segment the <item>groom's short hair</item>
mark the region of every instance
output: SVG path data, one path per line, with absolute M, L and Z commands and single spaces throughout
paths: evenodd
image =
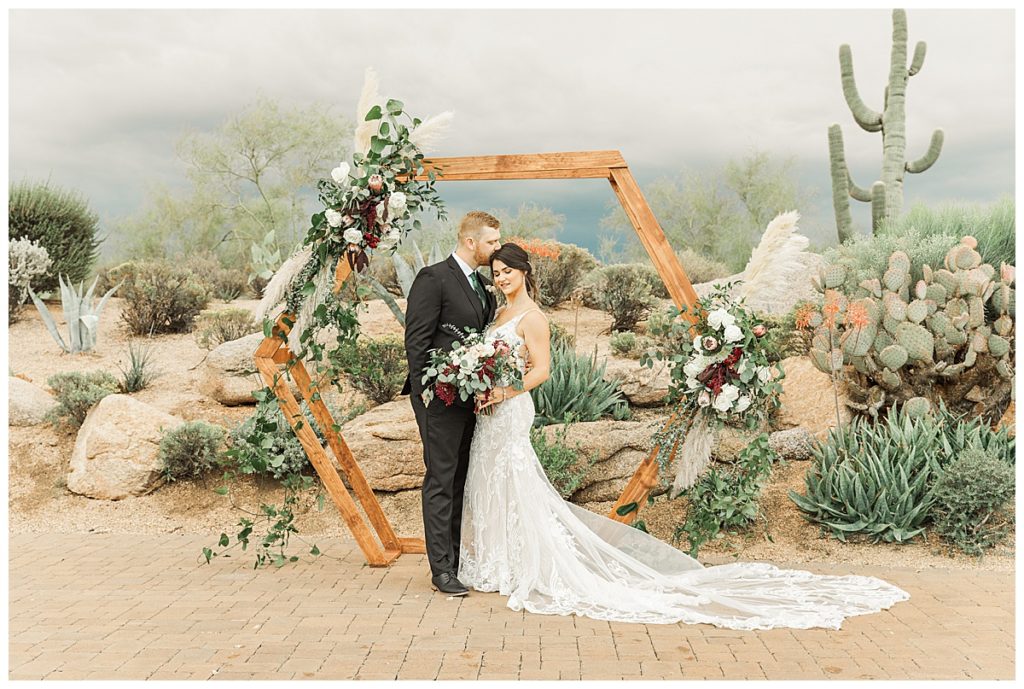
M 477 238 L 481 229 L 485 227 L 492 227 L 496 229 L 500 229 L 500 221 L 492 215 L 482 211 L 471 211 L 464 216 L 460 222 L 458 232 L 458 240 L 461 242 L 466 238 L 471 236 Z

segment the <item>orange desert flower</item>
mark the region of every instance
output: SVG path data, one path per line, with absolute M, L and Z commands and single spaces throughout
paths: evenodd
M 810 328 L 813 317 L 817 314 L 817 309 L 813 304 L 807 303 L 798 307 L 794 315 L 796 327 L 801 330 L 806 330 Z
M 872 323 L 866 307 L 861 302 L 852 302 L 847 309 L 846 319 L 847 325 L 853 328 L 862 328 Z

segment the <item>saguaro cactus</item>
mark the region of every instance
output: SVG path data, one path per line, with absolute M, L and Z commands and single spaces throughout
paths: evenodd
M 919 173 L 931 167 L 939 157 L 944 139 L 943 129 L 935 129 L 928 150 L 920 159 L 906 162 L 906 129 L 905 116 L 907 79 L 920 71 L 926 52 L 926 43 L 917 42 L 911 64 L 907 68 L 907 24 L 905 10 L 895 9 L 892 15 L 893 22 L 891 60 L 888 85 L 885 89 L 883 111 L 879 112 L 868 107 L 860 97 L 854 77 L 851 48 L 846 44 L 841 45 L 839 53 L 843 93 L 855 121 L 866 132 L 882 132 L 883 158 L 881 178 L 867 190 L 854 183 L 846 163 L 842 133 L 839 123 L 831 124 L 828 132 L 834 205 L 839 239 L 841 243 L 854 236 L 849 198 L 872 203 L 872 231 L 876 232 L 883 221 L 897 218 L 902 210 L 904 172 Z

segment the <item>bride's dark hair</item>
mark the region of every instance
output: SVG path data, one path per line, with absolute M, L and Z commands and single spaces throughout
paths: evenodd
M 517 244 L 509 242 L 504 244 L 491 255 L 490 265 L 493 276 L 494 271 L 493 266 L 494 260 L 499 260 L 507 266 L 524 272 L 527 292 L 530 297 L 536 301 L 540 295 L 528 253 Z

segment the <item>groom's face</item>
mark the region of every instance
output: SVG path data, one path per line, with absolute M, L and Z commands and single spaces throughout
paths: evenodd
M 492 254 L 501 246 L 500 235 L 500 231 L 496 228 L 485 226 L 480 231 L 474 247 L 474 257 L 478 265 L 488 265 Z

